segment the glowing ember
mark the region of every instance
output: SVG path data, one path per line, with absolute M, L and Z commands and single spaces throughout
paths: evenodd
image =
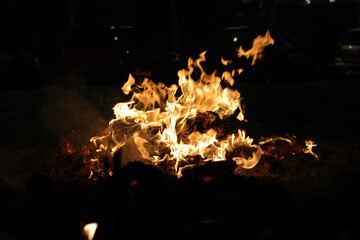
M 63 148 L 64 153 L 69 154 L 74 154 L 76 152 L 76 148 L 75 150 L 69 143 L 66 143 L 66 144 Z
M 241 104 L 241 94 L 236 90 L 231 88 L 234 84 L 234 73 L 242 74 L 243 69 L 233 69 L 223 72 L 221 78 L 215 70 L 212 74 L 206 73 L 201 64 L 206 61 L 205 56 L 206 52 L 202 52 L 197 60 L 189 58 L 187 68 L 178 71 L 178 85 L 166 86 L 162 83 L 156 84 L 147 78 L 138 84 L 131 74 L 122 89 L 126 95 L 133 93 L 130 102 L 119 103 L 114 106 L 114 113 L 116 118 L 110 121 L 108 134 L 100 137 L 96 136 L 91 139 L 99 152 L 109 151 L 113 152 L 130 142 L 135 143 L 143 159 L 151 162 L 155 165 L 165 161 L 173 162 L 173 172 L 182 177 L 182 170 L 197 165 L 196 161 L 191 160 L 195 158 L 202 158 L 200 162 L 232 160 L 239 166 L 246 169 L 253 168 L 259 161 L 263 152 L 259 144 L 253 144 L 253 139 L 245 135 L 245 131 L 239 128 L 237 123 L 245 120 Z M 268 31 L 264 36 L 259 36 L 254 39 L 252 48 L 246 51 L 240 46 L 238 50 L 238 57 L 252 58 L 252 64 L 261 57 L 263 49 L 274 42 Z M 223 65 L 230 66 L 231 60 L 220 59 Z M 311 147 L 315 145 L 310 143 L 307 152 L 311 153 Z M 224 124 L 228 125 L 227 130 L 223 129 Z M 222 126 L 214 123 L 224 122 Z M 193 75 L 198 75 L 197 79 L 193 79 Z M 177 96 L 180 89 L 181 95 Z

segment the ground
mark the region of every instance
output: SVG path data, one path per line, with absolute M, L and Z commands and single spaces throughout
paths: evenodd
M 167 235 L 192 238 L 228 237 L 239 230 L 239 235 L 261 238 L 302 238 L 310 235 L 325 236 L 331 239 L 356 239 L 359 235 L 359 210 L 357 192 L 360 172 L 358 126 L 360 115 L 358 111 L 360 80 L 341 81 L 295 82 L 254 84 L 248 83 L 238 85 L 245 106 L 245 117 L 248 121 L 244 126 L 248 134 L 256 140 L 263 136 L 291 134 L 301 140 L 312 139 L 319 145 L 313 149 L 320 157 L 318 164 L 310 168 L 288 170 L 297 177 L 289 181 L 267 178 L 232 176 L 210 183 L 187 179 L 178 180 L 162 176 L 159 183 L 150 177 L 159 188 L 149 185 L 135 184 L 134 188 L 124 186 L 121 191 L 121 206 L 110 211 L 122 211 L 129 220 L 126 226 L 130 229 L 121 233 L 127 238 L 143 239 L 146 234 L 137 228 L 143 228 L 150 236 L 158 234 L 165 239 Z M 74 165 L 63 173 L 57 172 L 56 166 L 64 166 L 69 159 L 60 160 L 53 156 L 48 158 L 60 144 L 70 142 L 76 145 L 88 145 L 90 138 L 105 129 L 112 117 L 112 108 L 115 103 L 127 99 L 121 93 L 120 86 L 104 86 L 64 85 L 59 84 L 35 89 L 10 89 L 0 91 L 0 122 L 2 137 L 0 147 L 0 191 L 2 195 L 0 211 L 7 223 L 0 227 L 0 237 L 22 239 L 29 238 L 58 239 L 62 237 L 79 239 L 81 222 L 95 220 L 105 225 L 113 215 L 104 213 L 110 209 L 105 202 L 111 199 L 106 182 L 98 183 L 88 180 L 87 172 L 76 173 L 81 166 Z M 108 236 L 105 229 L 99 228 L 98 236 Z M 315 174 L 300 175 L 305 170 L 309 169 Z M 154 221 L 164 225 L 166 229 L 156 225 Z M 140 197 L 151 199 L 151 204 Z M 61 227 L 61 235 L 56 225 Z M 125 221 L 120 217 L 119 222 Z

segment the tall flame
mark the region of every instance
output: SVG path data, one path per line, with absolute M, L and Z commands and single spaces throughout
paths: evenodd
M 111 120 L 109 124 L 109 136 L 93 137 L 91 140 L 100 151 L 115 150 L 120 148 L 128 142 L 133 141 L 136 145 L 143 158 L 157 164 L 163 161 L 174 161 L 174 171 L 178 176 L 182 176 L 182 170 L 192 165 L 189 161 L 190 157 L 200 156 L 204 161 L 222 161 L 230 158 L 243 168 L 252 168 L 259 162 L 262 152 L 260 146 L 253 144 L 253 139 L 245 135 L 245 131 L 240 129 L 230 134 L 220 136 L 214 128 L 209 128 L 201 130 L 189 128 L 190 123 L 196 119 L 198 115 L 204 114 L 208 117 L 210 122 L 217 118 L 223 120 L 236 116 L 237 121 L 244 121 L 244 116 L 241 104 L 241 95 L 237 90 L 230 88 L 234 83 L 234 71 L 241 73 L 242 69 L 238 70 L 225 71 L 220 78 L 216 71 L 210 74 L 205 72 L 201 64 L 206 61 L 206 50 L 196 60 L 189 58 L 187 68 L 178 71 L 178 85 L 166 86 L 162 83 L 156 84 L 147 78 L 138 85 L 130 73 L 128 81 L 124 85 L 122 89 L 125 94 L 133 93 L 130 102 L 119 103 L 114 106 L 115 119 Z M 245 52 L 240 45 L 238 56 L 252 57 L 252 64 L 261 57 L 262 50 L 268 45 L 275 43 L 268 32 L 263 36 L 258 36 L 253 42 L 253 47 Z M 237 150 L 245 148 L 252 149 L 250 154 L 241 153 Z M 197 80 L 192 77 L 195 70 L 201 74 Z M 221 59 L 224 65 L 232 62 Z M 229 87 L 223 87 L 223 82 L 228 83 Z M 175 94 L 181 90 L 181 94 L 178 98 Z

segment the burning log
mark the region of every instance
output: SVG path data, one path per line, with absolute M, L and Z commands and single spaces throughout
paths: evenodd
M 182 142 L 186 143 L 190 134 L 197 131 L 203 134 L 210 129 L 214 129 L 216 133 L 216 138 L 219 140 L 225 140 L 228 135 L 235 134 L 241 126 L 241 122 L 239 120 L 232 116 L 228 118 L 222 119 L 214 112 L 206 111 L 208 112 L 198 112 L 195 117 L 187 120 L 184 128 L 178 137 Z

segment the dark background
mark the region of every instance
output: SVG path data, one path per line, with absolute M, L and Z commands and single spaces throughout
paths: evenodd
M 39 57 L 42 63 L 46 65 L 55 60 L 63 43 L 64 34 L 71 28 L 92 27 L 108 25 L 129 25 L 147 29 L 162 37 L 173 49 L 183 54 L 186 59 L 190 55 L 206 49 L 213 34 L 217 30 L 225 27 L 243 25 L 258 25 L 271 28 L 279 28 L 293 36 L 307 51 L 318 57 L 319 62 L 326 61 L 333 54 L 334 46 L 342 32 L 350 27 L 355 27 L 359 25 L 359 5 L 356 1 L 346 0 L 330 2 L 324 0 L 312 1 L 310 5 L 303 1 L 167 1 L 163 2 L 151 1 L 53 1 L 30 1 L 19 0 L 15 1 L 3 1 L 1 8 L 1 33 L 8 36 L 29 52 Z
M 1 69 L 0 90 L 0 218 L 5 223 L 0 226 L 0 239 L 79 239 L 82 224 L 96 220 L 101 227 L 94 240 L 121 237 L 127 239 L 142 239 L 146 237 L 199 239 L 230 238 L 234 233 L 248 238 L 271 239 L 299 239 L 315 237 L 333 239 L 359 239 L 359 204 L 358 191 L 360 183 L 359 134 L 359 104 L 360 76 L 336 76 L 331 64 L 335 56 L 338 39 L 347 28 L 360 27 L 360 2 L 350 0 L 276 1 L 237 0 L 221 1 L 213 0 L 201 1 L 175 0 L 165 1 L 121 0 L 117 1 L 53 0 L 10 0 L 0 2 L 0 36 L 22 49 L 20 54 L 22 60 L 10 68 Z M 127 67 L 118 72 L 105 66 L 106 74 L 92 72 L 85 74 L 71 68 L 73 62 L 67 62 L 68 71 L 63 70 L 64 57 L 67 47 L 67 35 L 79 29 L 97 29 L 104 26 L 133 26 L 144 34 L 137 39 L 141 44 L 156 35 L 163 46 L 177 58 L 176 67 L 185 67 L 188 56 L 195 56 L 210 47 L 223 28 L 243 25 L 256 29 L 275 29 L 290 36 L 296 41 L 296 56 L 306 56 L 306 66 L 312 66 L 306 74 L 292 72 L 276 82 L 277 75 L 273 76 L 274 81 L 253 81 L 258 75 L 236 84 L 245 104 L 245 116 L 248 121 L 244 127 L 248 135 L 257 141 L 261 136 L 296 135 L 299 140 L 311 139 L 319 144 L 313 149 L 321 158 L 316 165 L 296 164 L 265 177 L 255 169 L 247 176 L 231 175 L 210 184 L 192 177 L 182 180 L 168 179 L 151 167 L 133 166 L 122 171 L 123 179 L 98 181 L 88 180 L 89 172 L 82 160 L 90 161 L 89 156 L 64 153 L 64 146 L 71 144 L 76 151 L 89 144 L 89 139 L 104 130 L 113 117 L 112 108 L 116 102 L 127 100 L 120 90 L 127 77 Z M 166 67 L 166 74 L 176 78 L 176 70 Z M 136 177 L 140 183 L 133 188 L 127 182 Z M 1 53 L 7 53 L 9 46 L 1 42 Z M 116 181 L 121 183 L 118 195 Z M 115 223 L 121 223 L 118 232 Z M 134 58 L 142 58 L 141 53 Z

